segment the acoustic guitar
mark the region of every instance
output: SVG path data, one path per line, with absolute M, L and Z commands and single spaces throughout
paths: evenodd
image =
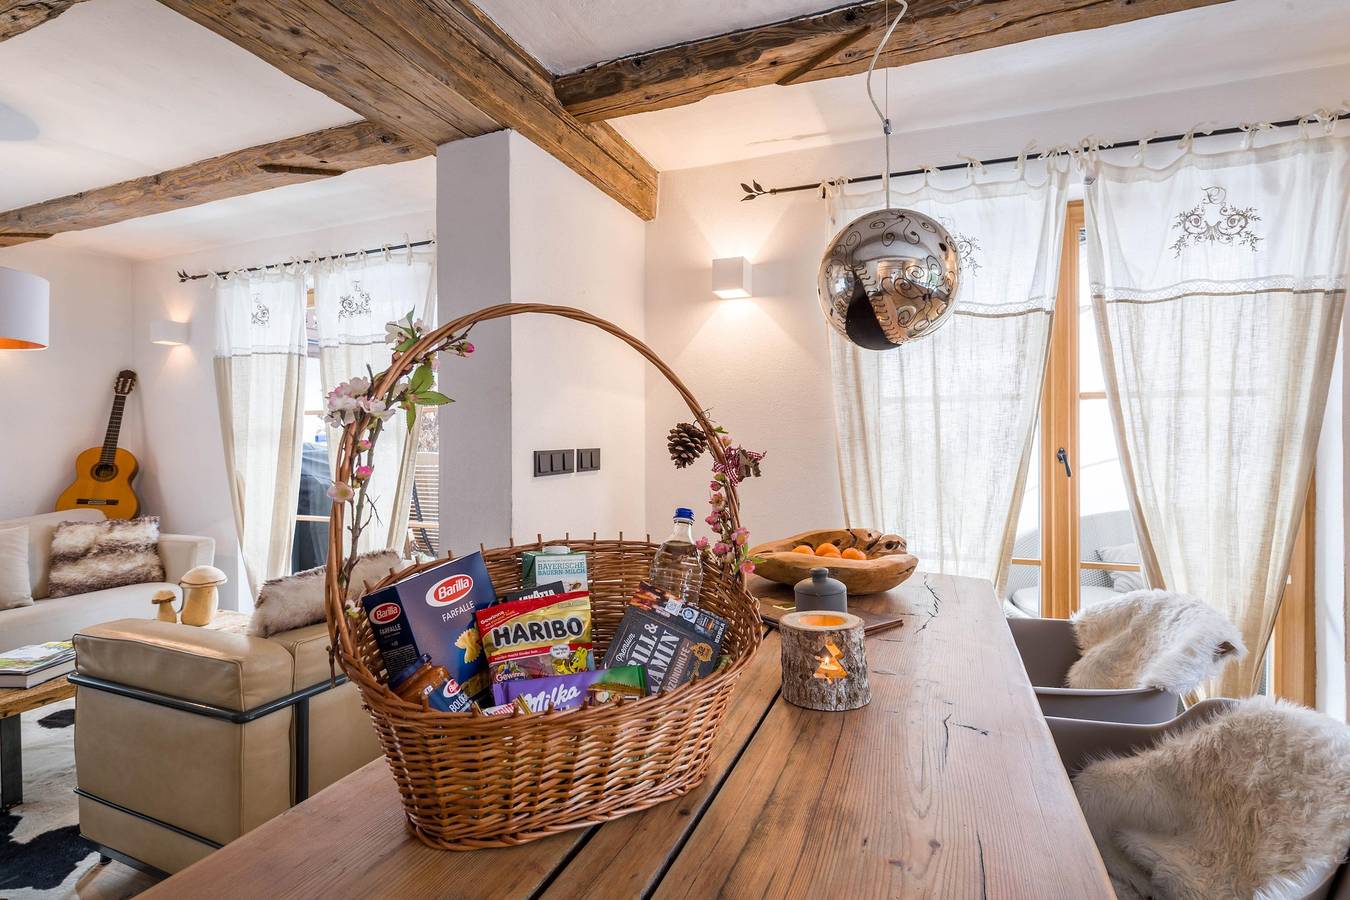
M 87 449 L 76 456 L 76 479 L 60 496 L 56 505 L 57 511 L 91 507 L 100 508 L 109 519 L 131 519 L 139 514 L 139 501 L 131 486 L 139 470 L 139 463 L 133 454 L 117 447 L 126 398 L 135 388 L 137 375 L 132 371 L 124 370 L 117 374 L 114 385 L 114 398 L 103 445 Z

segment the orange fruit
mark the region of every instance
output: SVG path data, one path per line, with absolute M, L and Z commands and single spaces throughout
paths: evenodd
M 828 557 L 837 557 L 841 556 L 840 550 L 833 543 L 823 543 L 816 548 L 815 553 L 817 556 Z
M 842 551 L 842 558 L 853 560 L 866 560 L 867 558 L 866 554 L 859 549 L 850 547 Z
M 805 544 L 794 547 L 792 552 L 811 555 L 815 554 L 813 548 Z

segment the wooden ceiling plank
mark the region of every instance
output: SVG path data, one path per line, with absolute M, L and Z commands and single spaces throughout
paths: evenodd
M 84 0 L 0 0 L 0 43 L 54 19 L 70 8 Z
M 884 28 L 886 10 L 883 2 L 867 2 L 818 14 L 699 40 L 603 63 L 555 79 L 555 91 L 566 109 L 582 121 L 597 121 L 689 104 L 713 95 L 786 81 L 798 83 L 865 72 Z M 1180 11 L 1225 3 L 1233 0 L 912 0 L 906 17 L 883 52 L 878 65 L 889 67 L 977 51 L 1047 36 L 1101 28 Z M 845 41 L 860 28 L 866 33 L 860 40 Z
M 654 217 L 657 180 L 655 169 L 609 126 L 578 122 L 557 101 L 550 74 L 467 0 L 413 0 L 397 4 L 367 0 L 160 0 L 167 5 L 374 122 L 436 145 L 505 127 L 515 129 L 646 220 Z
M 82 230 L 288 185 L 328 178 L 355 169 L 416 159 L 434 153 L 433 145 L 405 140 L 384 126 L 362 121 L 228 153 L 154 175 L 147 176 L 0 213 L 0 246 L 10 246 L 68 231 Z

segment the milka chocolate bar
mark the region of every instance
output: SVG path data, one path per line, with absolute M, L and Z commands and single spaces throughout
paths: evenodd
M 493 686 L 494 697 L 499 705 L 523 698 L 533 713 L 581 707 L 588 699 L 599 704 L 625 697 L 640 697 L 646 694 L 646 674 L 640 666 L 627 666 L 571 674 L 498 683 Z

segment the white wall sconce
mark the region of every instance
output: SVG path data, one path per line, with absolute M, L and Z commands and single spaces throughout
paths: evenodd
M 150 341 L 155 344 L 167 346 L 177 346 L 187 344 L 189 340 L 190 329 L 188 322 L 178 322 L 165 319 L 151 321 L 149 328 Z
M 40 276 L 0 266 L 0 350 L 38 350 L 47 348 L 49 337 L 49 304 L 50 286 L 48 281 Z
M 732 257 L 712 260 L 711 291 L 721 299 L 749 298 L 753 296 L 751 275 L 752 271 L 750 262 L 745 257 Z

